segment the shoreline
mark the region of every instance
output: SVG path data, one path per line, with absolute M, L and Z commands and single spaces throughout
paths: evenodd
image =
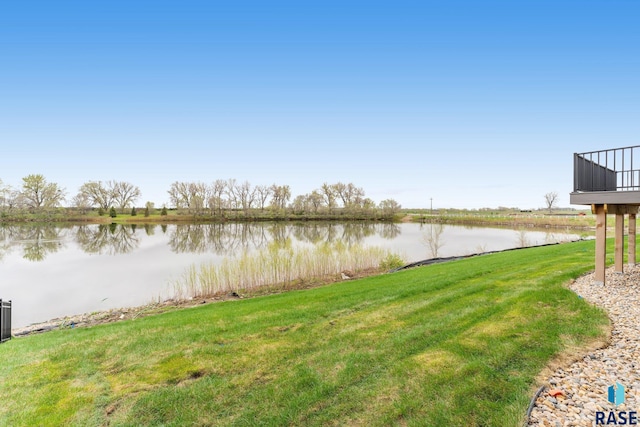
M 115 308 L 88 313 L 76 314 L 59 317 L 17 328 L 11 330 L 12 338 L 20 338 L 36 334 L 63 329 L 83 328 L 122 321 L 136 319 L 181 309 L 193 308 L 206 304 L 259 297 L 292 291 L 310 289 L 340 282 L 389 273 L 378 269 L 370 269 L 355 273 L 348 271 L 340 272 L 333 276 L 319 279 L 315 278 L 297 281 L 293 283 L 274 285 L 251 290 L 238 290 L 215 295 L 191 297 L 187 299 L 172 298 L 159 302 L 153 302 L 139 306 Z
M 489 251 L 461 256 L 455 256 L 442 258 L 438 257 L 410 263 L 398 268 L 387 271 L 376 269 L 371 269 L 355 273 L 350 271 L 342 271 L 331 277 L 304 279 L 293 283 L 273 285 L 251 290 L 239 290 L 215 295 L 192 297 L 188 299 L 171 298 L 160 302 L 153 302 L 138 306 L 116 308 L 89 313 L 76 314 L 59 317 L 17 328 L 12 328 L 12 337 L 18 338 L 59 329 L 82 327 L 87 327 L 127 320 L 131 320 L 183 308 L 189 308 L 211 303 L 255 297 L 298 290 L 309 289 L 334 283 L 382 274 L 386 274 L 411 268 L 452 261 L 479 256 L 511 251 L 576 242 L 586 240 L 592 240 L 592 238 L 584 238 L 565 242 L 549 243 L 540 245 L 511 248 L 495 251 Z

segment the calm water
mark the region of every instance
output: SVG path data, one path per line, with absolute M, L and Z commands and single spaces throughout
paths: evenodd
M 146 225 L 16 226 L 0 226 L 0 298 L 13 301 L 13 328 L 61 316 L 127 306 L 143 305 L 157 298 L 171 297 L 171 284 L 192 264 L 215 261 L 264 247 L 272 241 L 288 239 L 295 245 L 311 245 L 328 241 L 342 241 L 347 244 L 358 244 L 383 247 L 399 254 L 408 262 L 440 256 L 451 256 L 578 239 L 578 235 L 572 232 L 519 231 L 506 229 L 421 224 L 313 223 L 296 224 L 274 223 L 251 224 Z

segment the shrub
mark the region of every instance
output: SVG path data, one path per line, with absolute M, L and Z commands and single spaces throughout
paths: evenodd
M 405 265 L 405 261 L 398 255 L 393 253 L 388 253 L 386 257 L 382 259 L 379 265 L 380 269 L 387 271 L 395 269 L 401 267 Z

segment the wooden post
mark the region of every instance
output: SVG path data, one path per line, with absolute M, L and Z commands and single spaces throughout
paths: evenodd
M 596 214 L 596 228 L 595 273 L 595 283 L 605 284 L 606 251 L 606 205 L 599 204 L 593 206 L 594 213 Z
M 617 210 L 615 213 L 615 251 L 614 255 L 615 265 L 614 269 L 616 273 L 623 274 L 624 272 L 623 262 L 624 248 L 624 214 Z
M 636 265 L 636 213 L 631 213 L 629 214 L 628 237 L 628 265 Z

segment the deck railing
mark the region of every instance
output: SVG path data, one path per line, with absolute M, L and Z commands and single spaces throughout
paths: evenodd
M 618 148 L 574 154 L 574 192 L 611 191 L 640 191 L 640 146 Z
M 0 298 L 0 343 L 11 339 L 11 301 L 4 301 Z

